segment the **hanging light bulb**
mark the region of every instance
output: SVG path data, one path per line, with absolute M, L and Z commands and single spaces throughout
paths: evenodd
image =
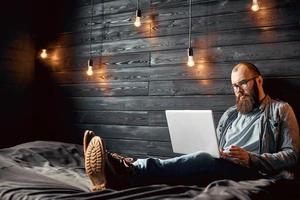
M 93 61 L 94 60 L 90 59 L 88 61 L 88 68 L 87 72 L 86 72 L 88 76 L 92 76 L 93 74 Z
M 141 10 L 139 9 L 137 10 L 136 11 L 136 16 L 134 24 L 136 27 L 140 27 L 141 25 Z
M 251 9 L 253 9 L 251 10 L 255 12 L 258 11 L 260 9 L 258 4 L 257 0 L 253 0 Z
M 134 24 L 136 27 L 140 27 L 141 25 L 141 10 L 139 8 L 139 0 L 137 0 L 136 11 L 135 20 Z
M 48 55 L 46 49 L 42 49 L 42 51 L 40 55 L 40 56 L 42 59 L 46 59 Z
M 92 47 L 92 29 L 93 15 L 93 11 L 94 5 L 93 0 L 91 0 L 91 14 L 90 25 L 89 40 L 89 52 L 90 56 L 89 54 L 88 67 L 88 71 L 87 69 L 86 73 L 88 76 L 92 76 L 93 74 L 93 60 L 91 59 L 92 55 L 92 51 L 91 53 Z
M 187 49 L 188 59 L 187 65 L 190 67 L 193 67 L 195 64 L 193 57 L 193 48 L 191 46 L 191 30 L 192 26 L 191 19 L 192 14 L 190 13 L 192 12 L 191 8 L 192 4 L 192 0 L 190 0 L 189 3 L 189 36 L 188 40 L 189 44 L 189 48 Z
M 191 48 L 189 48 L 187 49 L 188 53 L 188 60 L 187 64 L 189 67 L 193 67 L 195 64 L 193 57 L 193 49 Z

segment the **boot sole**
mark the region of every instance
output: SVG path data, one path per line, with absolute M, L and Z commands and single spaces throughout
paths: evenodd
M 107 183 L 105 175 L 105 162 L 106 164 L 105 149 L 104 144 L 101 139 L 100 137 L 96 136 L 91 139 L 91 140 L 86 150 L 85 159 L 85 166 L 86 172 L 90 179 L 93 185 L 92 190 L 93 191 L 97 191 L 102 190 L 106 188 L 106 183 Z

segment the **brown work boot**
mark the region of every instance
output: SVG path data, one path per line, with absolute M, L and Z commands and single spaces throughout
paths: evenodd
M 89 143 L 89 144 L 86 150 L 85 157 L 85 166 L 86 172 L 90 179 L 92 183 L 93 187 L 92 186 L 92 191 L 97 191 L 101 190 L 106 189 L 107 183 L 107 181 L 105 171 L 107 159 L 106 155 L 106 151 L 104 145 L 104 144 L 101 138 L 97 136 L 94 136 Z
M 121 156 L 116 153 L 112 153 L 105 150 L 105 146 L 104 142 L 101 138 L 97 136 L 93 136 L 86 150 L 85 157 L 85 164 L 86 172 L 89 177 L 91 181 L 93 186 L 91 191 L 98 191 L 106 188 L 119 189 L 129 188 L 128 177 L 134 174 L 134 167 L 132 163 L 136 160 L 135 159 Z M 90 136 L 88 132 L 86 139 Z M 84 140 L 87 141 L 88 139 Z
M 83 143 L 83 151 L 85 156 L 87 148 L 89 144 L 89 143 L 94 136 L 96 136 L 96 135 L 93 131 L 89 130 L 86 130 L 84 134 Z
M 120 189 L 124 189 L 130 187 L 128 180 L 130 176 L 134 175 L 134 168 L 133 163 L 136 159 L 121 156 L 116 153 L 112 153 L 107 151 L 107 169 L 106 171 L 109 178 L 108 181 L 108 187 L 119 190 Z

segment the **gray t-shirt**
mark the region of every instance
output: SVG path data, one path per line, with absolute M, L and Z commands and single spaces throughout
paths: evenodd
M 225 137 L 226 143 L 225 141 L 224 150 L 229 149 L 231 145 L 233 145 L 241 147 L 250 152 L 257 153 L 259 153 L 259 138 L 260 126 L 259 122 L 260 118 L 260 109 L 256 109 L 251 112 L 247 114 L 243 114 L 239 113 L 238 114 L 237 118 L 233 121 L 231 125 L 227 130 Z

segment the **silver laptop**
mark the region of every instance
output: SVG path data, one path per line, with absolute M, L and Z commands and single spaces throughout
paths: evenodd
M 206 152 L 210 154 L 214 157 L 220 158 L 217 140 L 215 127 L 214 125 L 213 114 L 211 110 L 166 110 L 166 116 L 173 150 L 175 153 L 179 153 L 186 154 L 201 151 Z

